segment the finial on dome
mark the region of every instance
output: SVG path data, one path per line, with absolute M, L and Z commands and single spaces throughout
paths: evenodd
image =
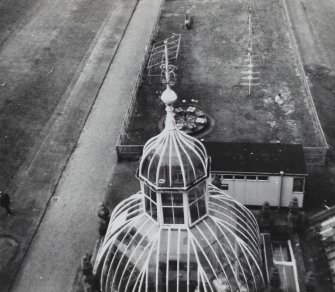
M 175 101 L 177 100 L 177 96 L 175 92 L 171 89 L 169 85 L 168 84 L 166 90 L 162 93 L 161 98 L 162 102 L 166 105 L 166 114 L 165 129 L 170 130 L 176 129 L 174 118 L 173 106 L 172 106 Z
M 167 85 L 167 87 L 163 92 L 161 96 L 161 101 L 168 106 L 172 106 L 172 105 L 177 99 L 177 94 L 171 89 L 169 85 Z
M 163 92 L 161 96 L 161 101 L 166 105 L 166 109 L 167 115 L 166 113 L 165 129 L 170 130 L 176 129 L 175 123 L 174 120 L 174 115 L 173 108 L 172 106 L 177 99 L 177 95 L 170 87 L 170 77 L 169 66 L 168 57 L 167 40 L 164 41 L 165 61 L 165 66 L 161 67 L 166 70 L 165 71 L 166 84 L 167 86 L 165 90 Z

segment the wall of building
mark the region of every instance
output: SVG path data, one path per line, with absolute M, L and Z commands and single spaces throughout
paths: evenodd
M 269 180 L 264 180 L 265 175 L 244 175 L 244 179 L 236 179 L 239 175 L 235 174 L 233 179 L 225 179 L 222 174 L 217 173 L 220 177 L 222 189 L 231 196 L 240 202 L 246 205 L 261 205 L 267 200 L 271 206 L 281 206 L 288 207 L 293 196 L 297 196 L 299 203 L 299 207 L 303 207 L 303 202 L 304 192 L 293 192 L 293 177 L 287 176 L 267 176 Z M 280 191 L 282 187 L 281 203 L 280 201 Z M 256 179 L 247 179 L 248 176 L 251 178 L 256 176 Z M 262 181 L 258 178 L 263 178 Z M 228 186 L 228 189 L 224 188 Z

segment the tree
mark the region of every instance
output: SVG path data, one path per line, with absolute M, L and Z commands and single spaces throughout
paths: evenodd
M 81 262 L 81 270 L 83 275 L 82 284 L 83 282 L 84 291 L 87 292 L 97 292 L 99 291 L 97 281 L 94 275 L 93 274 L 93 267 L 91 262 L 92 256 L 91 254 L 86 254 L 82 257 Z
M 316 283 L 316 281 L 314 273 L 312 271 L 308 271 L 305 277 L 306 292 L 311 292 L 315 291 Z
M 266 201 L 265 201 L 262 206 L 261 214 L 260 216 L 260 220 L 259 225 L 260 223 L 260 228 L 261 232 L 266 233 L 270 233 L 272 225 L 272 220 L 273 222 L 272 216 L 272 212 L 270 206 L 270 204 Z
M 269 280 L 269 292 L 279 292 L 281 291 L 280 286 L 280 277 L 279 272 L 277 267 L 272 267 L 270 271 Z
M 104 237 L 107 231 L 110 218 L 110 214 L 109 210 L 105 205 L 101 203 L 98 210 L 97 214 L 99 219 L 98 224 L 99 224 L 98 229 L 98 230 L 100 237 Z

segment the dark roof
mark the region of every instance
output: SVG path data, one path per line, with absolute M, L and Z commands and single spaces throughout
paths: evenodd
M 303 148 L 301 144 L 260 143 L 244 143 L 222 142 L 204 142 L 208 154 L 211 158 L 211 170 L 214 171 L 235 172 L 246 173 L 278 173 L 282 171 L 286 174 L 307 174 L 304 156 Z

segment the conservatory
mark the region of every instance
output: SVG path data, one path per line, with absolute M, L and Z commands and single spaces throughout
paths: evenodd
M 174 121 L 173 104 L 177 97 L 168 85 L 161 98 L 166 105 L 167 116 L 164 130 L 157 136 L 152 138 L 145 144 L 137 175 L 141 185 L 141 190 L 119 204 L 113 211 L 107 232 L 97 255 L 94 266 L 94 273 L 98 278 L 101 291 L 121 292 L 132 291 L 160 292 L 177 291 L 189 292 L 210 291 L 214 292 L 229 291 L 260 291 L 264 286 L 261 261 L 259 231 L 257 223 L 252 213 L 245 207 L 220 190 L 209 183 L 210 160 L 201 142 L 177 129 Z

